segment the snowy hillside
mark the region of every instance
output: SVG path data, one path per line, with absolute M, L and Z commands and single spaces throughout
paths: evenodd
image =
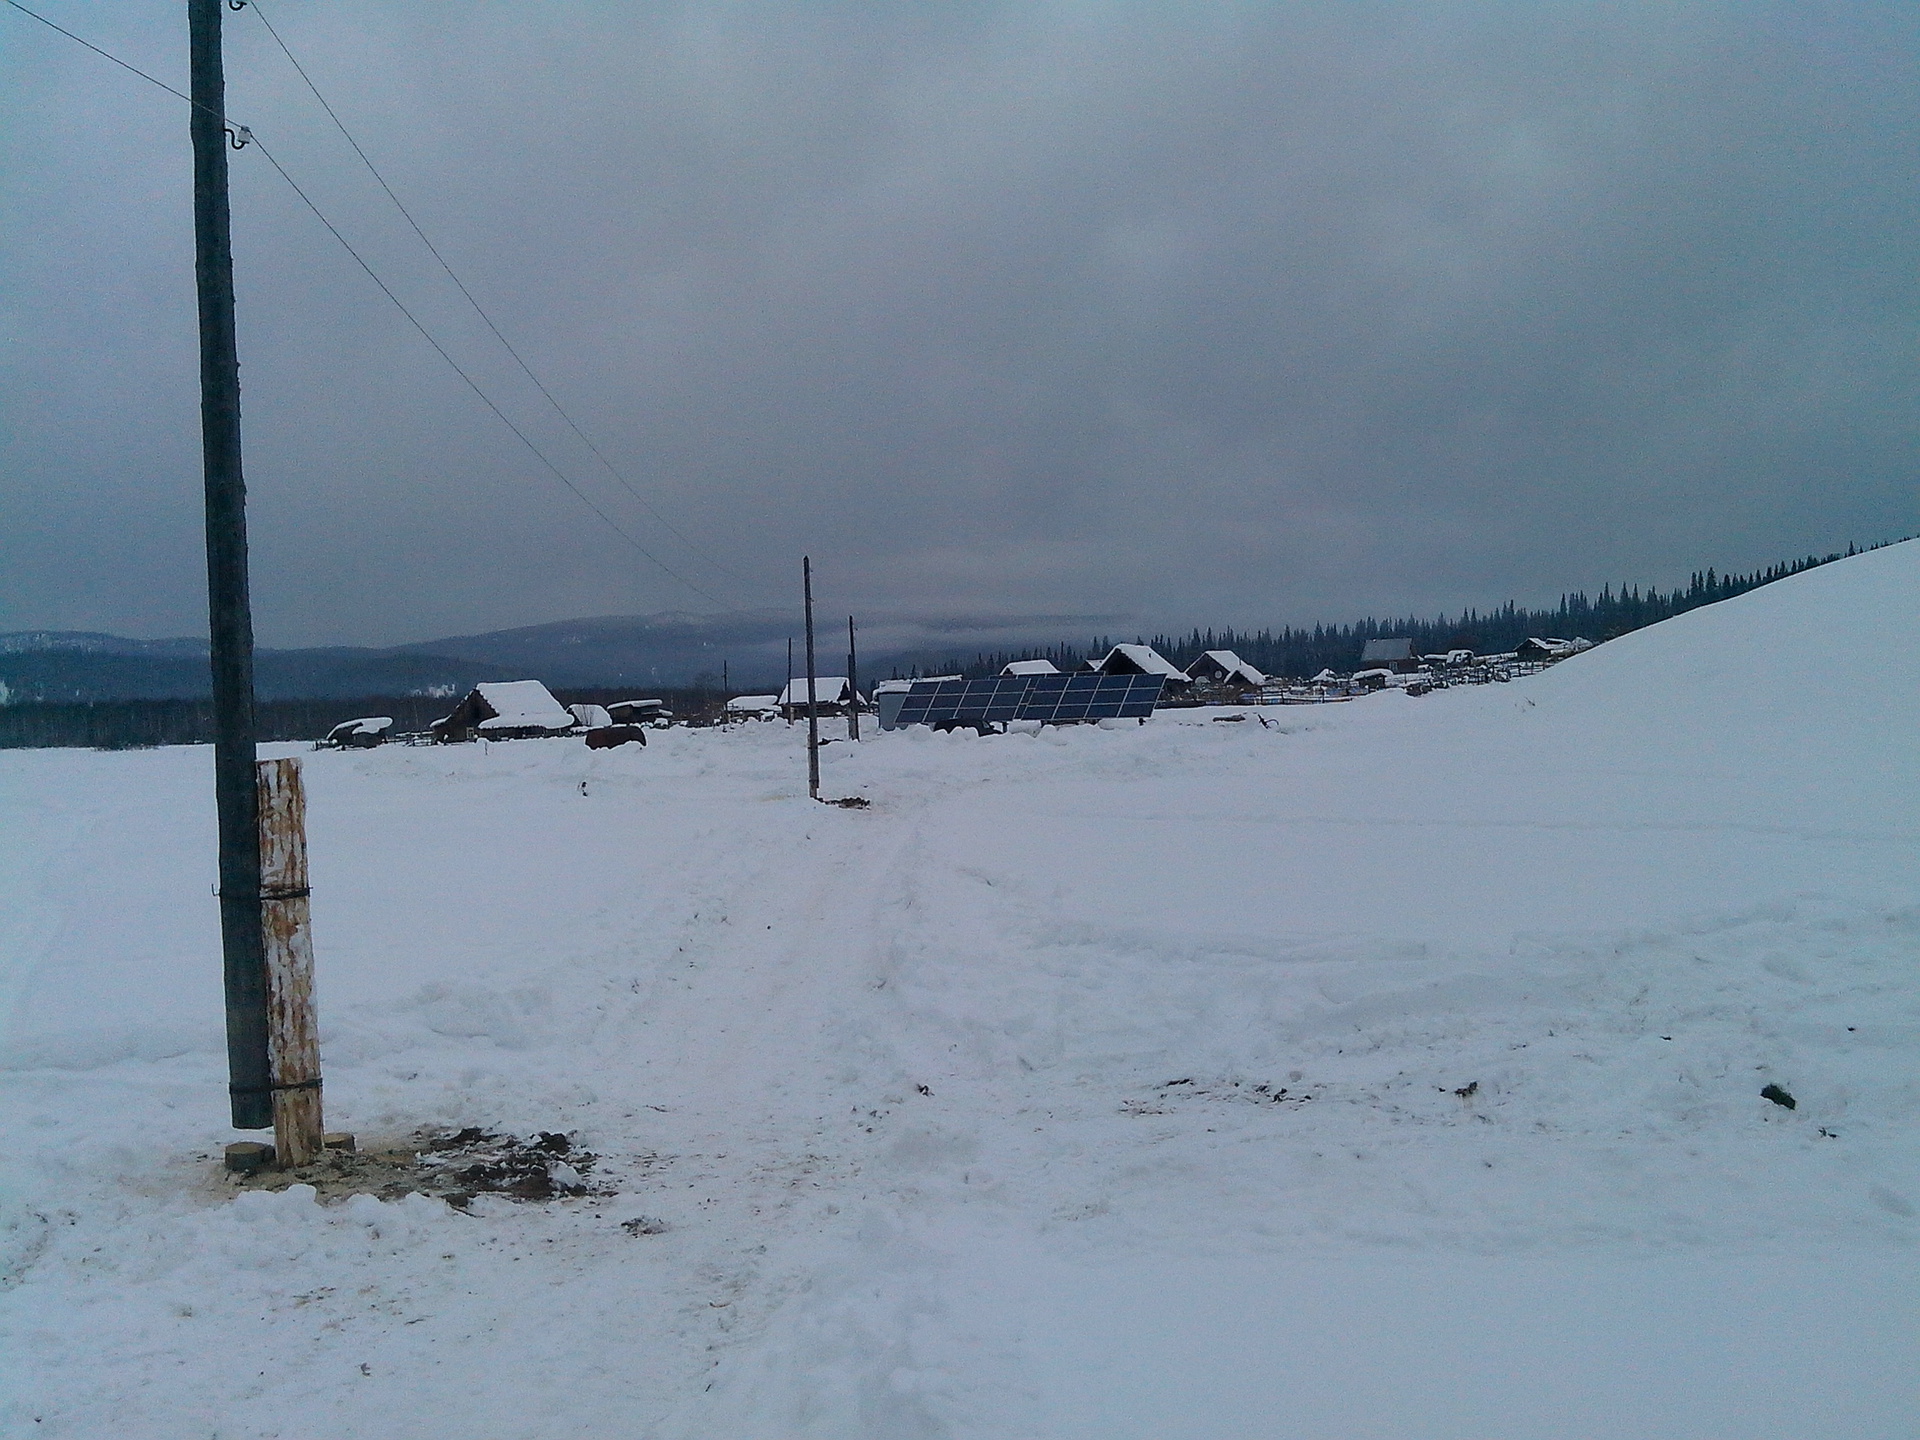
M 1846 560 L 1634 634 L 1516 684 L 1256 712 L 1166 711 L 1146 725 L 983 738 L 898 731 L 825 751 L 825 790 L 871 800 L 853 811 L 808 802 L 800 727 L 658 732 L 644 752 L 553 740 L 306 756 L 329 1123 L 373 1147 L 428 1127 L 570 1132 L 611 1194 L 537 1204 L 231 1194 L 209 1159 L 226 1140 L 208 753 L 0 753 L 0 1434 L 96 1437 L 1075 1437 L 1791 1440 L 1913 1437 L 1920 1408 L 1920 1123 L 1920 542 Z M 1854 635 L 1858 664 L 1815 674 L 1813 636 Z

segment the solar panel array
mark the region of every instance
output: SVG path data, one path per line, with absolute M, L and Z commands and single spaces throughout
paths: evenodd
M 903 697 L 892 725 L 971 726 L 1018 721 L 1035 721 L 1058 724 L 1107 718 L 1138 718 L 1150 715 L 1160 699 L 1165 677 L 1153 675 L 1056 674 L 1052 675 L 1008 676 L 978 680 L 944 680 L 915 682 Z

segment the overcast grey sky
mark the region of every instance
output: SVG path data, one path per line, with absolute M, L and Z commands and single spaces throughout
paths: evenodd
M 256 623 L 264 644 L 385 643 L 577 616 L 789 603 L 808 549 L 830 610 L 873 615 L 1109 614 L 1157 625 L 1287 623 L 1555 596 L 1607 580 L 1674 584 L 1696 565 L 1741 566 L 1920 530 L 1920 5 L 1847 3 L 785 4 L 266 0 L 268 15 L 440 247 L 590 435 L 691 545 L 616 485 L 513 369 L 382 197 L 251 13 L 227 14 L 230 114 L 252 127 L 400 294 L 583 489 L 697 590 L 669 577 L 608 530 L 483 409 L 252 150 L 232 156 Z M 187 107 L 14 12 L 0 10 L 0 281 L 5 342 L 0 625 L 183 635 L 204 629 Z M 184 89 L 181 0 L 28 0 L 49 17 Z

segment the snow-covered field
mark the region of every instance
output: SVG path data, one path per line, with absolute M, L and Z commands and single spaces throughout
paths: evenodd
M 1251 713 L 1165 712 L 1148 725 L 983 738 L 901 732 L 825 751 L 825 790 L 872 800 L 865 812 L 809 803 L 798 727 L 660 732 L 649 747 L 590 753 L 575 739 L 307 757 L 329 1123 L 374 1144 L 430 1125 L 573 1131 L 619 1194 L 536 1205 L 229 1193 L 209 1159 L 226 1140 L 208 753 L 0 753 L 0 1434 L 96 1437 L 661 1437 L 932 1437 L 1857 1440 L 1920 1436 L 1920 543 L 1842 562 L 1625 638 L 1515 685 Z

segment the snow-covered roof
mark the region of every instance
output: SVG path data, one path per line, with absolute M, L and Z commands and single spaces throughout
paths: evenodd
M 847 677 L 829 676 L 816 676 L 814 698 L 817 703 L 838 703 L 844 700 L 850 687 Z M 803 676 L 790 681 L 778 698 L 777 703 L 782 706 L 803 706 L 808 703 L 807 682 Z
M 611 715 L 605 707 L 588 703 L 576 703 L 567 707 L 577 723 L 590 729 L 608 726 L 613 723 Z
M 1051 661 L 1044 659 L 1027 659 L 1008 662 L 1003 668 L 1001 675 L 1006 676 L 1039 675 L 1060 673 L 1057 666 Z
M 351 735 L 374 734 L 383 733 L 394 724 L 392 717 L 380 716 L 359 718 L 343 722 L 330 729 L 326 738 L 330 740 L 337 740 Z
M 1255 685 L 1265 684 L 1267 677 L 1230 650 L 1210 650 L 1204 652 L 1188 669 L 1189 674 L 1201 668 L 1217 667 L 1226 681 Z
M 779 704 L 779 697 L 771 694 L 764 695 L 744 695 L 731 698 L 726 703 L 726 710 L 735 713 L 761 713 L 777 709 Z
M 480 699 L 494 714 L 476 726 L 481 731 L 527 728 L 562 730 L 571 728 L 575 722 L 574 716 L 552 696 L 543 683 L 533 680 L 510 682 L 484 682 L 474 688 Z
M 1323 670 L 1311 677 L 1312 683 L 1324 684 L 1337 681 L 1339 677 L 1332 670 L 1323 668 Z
M 1190 677 L 1150 646 L 1142 644 L 1122 644 L 1114 646 L 1093 668 L 1104 673 L 1137 673 L 1163 676 L 1184 682 Z

